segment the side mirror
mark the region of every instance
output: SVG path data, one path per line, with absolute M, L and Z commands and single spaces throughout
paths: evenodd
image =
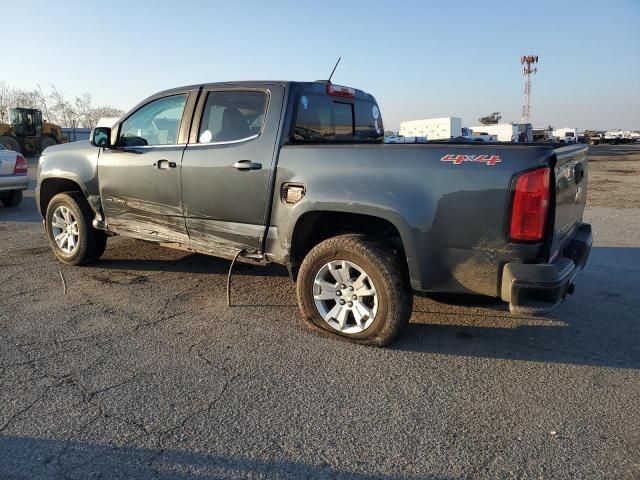
M 111 128 L 105 127 L 95 127 L 91 132 L 90 141 L 93 146 L 107 148 L 111 147 Z

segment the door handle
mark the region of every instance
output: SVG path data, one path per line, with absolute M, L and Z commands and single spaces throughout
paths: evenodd
M 235 168 L 242 171 L 256 170 L 260 170 L 262 168 L 262 164 L 260 163 L 256 163 L 249 160 L 241 160 L 239 161 L 234 163 L 233 166 Z
M 165 170 L 169 168 L 176 168 L 176 164 L 175 162 L 171 162 L 165 159 L 163 159 L 154 163 L 153 166 L 159 169 L 163 169 Z

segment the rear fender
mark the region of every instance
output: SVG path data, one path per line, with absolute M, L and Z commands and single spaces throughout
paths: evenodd
M 306 214 L 319 212 L 365 215 L 378 218 L 386 221 L 393 225 L 400 235 L 405 253 L 410 278 L 419 278 L 419 270 L 416 260 L 416 244 L 409 225 L 400 213 L 392 209 L 377 205 L 365 205 L 361 203 L 346 204 L 341 202 L 305 202 L 294 207 L 286 223 L 280 226 L 279 236 L 279 249 L 283 254 L 284 263 L 289 265 L 291 261 L 290 254 L 294 239 L 293 238 L 296 227 L 301 218 Z

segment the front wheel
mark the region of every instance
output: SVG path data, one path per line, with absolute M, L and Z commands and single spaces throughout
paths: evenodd
M 14 151 L 20 153 L 21 153 L 20 143 L 14 138 L 10 136 L 0 136 L 0 145 L 2 145 L 8 150 Z
M 78 192 L 69 192 L 55 195 L 48 204 L 45 221 L 47 234 L 51 248 L 58 259 L 67 264 L 76 265 L 89 263 L 98 259 L 104 251 L 106 246 L 106 232 L 92 228 L 92 211 L 83 195 Z
M 312 249 L 302 262 L 297 281 L 297 294 L 300 310 L 308 326 L 314 330 L 366 345 L 381 346 L 389 344 L 406 327 L 411 314 L 412 294 L 398 256 L 375 239 L 361 235 L 351 234 L 334 237 L 324 241 Z

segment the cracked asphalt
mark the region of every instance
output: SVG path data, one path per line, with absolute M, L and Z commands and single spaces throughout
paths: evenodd
M 324 338 L 307 331 L 298 316 L 294 289 L 283 268 L 238 265 L 233 278 L 233 308 L 226 307 L 225 281 L 229 262 L 118 237 L 110 238 L 104 258 L 88 267 L 66 267 L 50 253 L 30 190 L 19 209 L 0 209 L 0 479 L 105 479 L 332 478 L 345 479 L 570 478 L 640 478 L 640 296 L 640 208 L 589 207 L 585 218 L 594 225 L 596 242 L 587 268 L 579 278 L 576 293 L 547 318 L 511 318 L 503 305 L 484 299 L 418 297 L 407 333 L 389 349 L 375 349 Z

